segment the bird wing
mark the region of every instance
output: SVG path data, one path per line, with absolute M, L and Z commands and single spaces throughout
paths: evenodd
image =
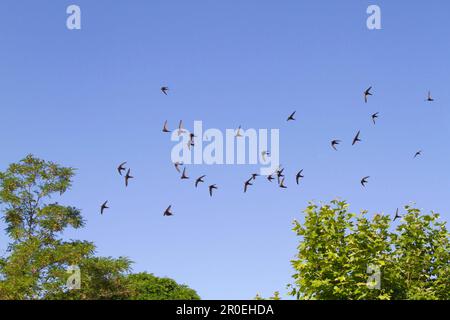
M 353 145 L 354 144 L 359 140 L 360 132 L 359 130 L 353 141 Z
M 293 119 L 296 113 L 296 111 L 294 111 L 289 117 L 289 119 Z
M 167 131 L 168 133 L 169 129 L 167 127 L 168 121 L 166 120 L 163 127 L 163 131 Z

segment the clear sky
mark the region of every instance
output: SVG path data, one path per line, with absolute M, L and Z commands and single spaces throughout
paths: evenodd
M 290 262 L 296 251 L 297 239 L 291 230 L 293 218 L 300 219 L 309 200 L 328 201 L 338 197 L 348 200 L 354 212 L 365 209 L 375 212 L 393 213 L 397 207 L 414 202 L 419 208 L 441 212 L 446 220 L 450 219 L 449 123 L 450 117 L 450 3 L 446 0 L 420 1 L 299 1 L 224 0 L 172 1 L 3 0 L 0 4 L 0 170 L 30 154 L 78 169 L 72 190 L 57 201 L 79 207 L 87 220 L 86 229 L 68 232 L 67 237 L 94 241 L 102 256 L 128 256 L 135 262 L 134 271 L 148 271 L 160 276 L 168 276 L 197 290 L 203 299 L 253 298 L 257 292 L 267 297 L 277 289 L 284 293 L 292 273 Z M 166 118 L 172 128 L 183 118 L 186 128 L 192 127 L 194 120 L 202 120 L 204 128 L 280 128 L 281 162 L 286 168 L 288 190 L 281 190 L 260 177 L 247 194 L 243 194 L 243 183 L 256 166 L 192 166 L 187 169 L 190 176 L 208 175 L 205 185 L 195 190 L 192 181 L 182 182 L 171 163 L 170 152 L 174 143 L 160 131 Z M 66 28 L 66 7 L 71 4 L 80 5 L 82 12 L 82 30 L 70 31 Z M 382 30 L 368 31 L 366 10 L 369 4 L 378 4 L 382 11 Z M 128 161 L 135 177 L 127 190 L 115 170 L 121 161 Z M 294 186 L 295 173 L 304 168 L 305 179 L 300 187 Z M 362 92 L 371 85 L 375 96 L 365 105 Z M 208 196 L 207 186 L 215 182 L 220 188 L 213 199 Z M 173 205 L 175 217 L 165 218 L 161 215 L 169 204 Z M 363 142 L 351 148 L 351 140 L 359 129 Z M 110 210 L 100 217 L 99 205 L 109 199 Z M 337 153 L 330 148 L 331 139 L 343 140 Z M 286 123 L 287 115 L 297 109 L 297 122 Z M 431 89 L 436 101 L 430 105 L 423 100 Z M 380 112 L 379 124 L 372 125 L 370 114 Z M 366 189 L 358 181 L 365 176 L 372 176 Z M 164 85 L 170 86 L 169 96 L 164 96 L 158 89 Z M 423 157 L 413 160 L 414 152 L 423 149 Z M 2 234 L 0 246 L 4 249 L 6 240 Z

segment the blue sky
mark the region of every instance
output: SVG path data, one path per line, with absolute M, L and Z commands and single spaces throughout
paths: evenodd
M 203 299 L 247 299 L 258 293 L 267 296 L 279 289 L 283 294 L 292 274 L 290 259 L 294 256 L 297 240 L 291 229 L 292 219 L 300 219 L 309 200 L 328 201 L 338 197 L 348 200 L 353 210 L 367 209 L 373 212 L 393 213 L 397 208 L 414 201 L 420 209 L 440 211 L 447 221 L 450 217 L 449 128 L 450 78 L 449 1 L 255 1 L 105 1 L 39 1 L 5 0 L 0 3 L 0 133 L 1 137 L 0 170 L 30 153 L 77 169 L 73 190 L 58 201 L 81 208 L 88 222 L 85 229 L 68 232 L 68 237 L 95 241 L 100 256 L 129 256 L 135 262 L 134 271 L 148 271 L 160 276 L 169 276 L 196 289 Z M 170 153 L 173 143 L 160 130 L 166 118 L 173 128 L 181 118 L 190 128 L 195 120 L 202 120 L 204 128 L 280 128 L 281 162 L 286 168 L 288 189 L 283 191 L 260 178 L 245 196 L 242 191 L 243 183 L 256 166 L 193 166 L 188 168 L 190 176 L 208 175 L 207 182 L 218 184 L 220 188 L 213 199 L 208 196 L 206 185 L 196 190 L 192 181 L 182 182 L 171 164 Z M 80 5 L 82 12 L 82 31 L 69 31 L 66 27 L 66 7 L 71 4 Z M 382 30 L 371 31 L 366 28 L 366 10 L 369 4 L 378 4 L 382 11 Z M 128 161 L 135 178 L 127 190 L 114 168 L 122 161 Z M 295 173 L 304 168 L 306 178 L 300 187 L 294 187 Z M 363 103 L 362 91 L 372 85 L 374 95 L 368 104 Z M 99 205 L 108 198 L 111 209 L 103 216 L 99 215 Z M 351 140 L 359 129 L 364 142 L 351 148 Z M 169 204 L 173 204 L 174 218 L 163 218 L 161 214 Z M 329 144 L 332 139 L 343 140 L 339 152 L 332 151 Z M 431 104 L 424 102 L 428 90 L 432 90 L 437 102 Z M 297 110 L 297 122 L 287 124 L 285 120 L 293 110 Z M 373 112 L 380 112 L 379 122 L 375 127 L 369 118 Z M 372 176 L 365 190 L 358 183 L 363 176 Z M 163 84 L 172 88 L 168 97 L 162 95 L 159 89 Z M 417 150 L 424 150 L 421 159 L 411 159 Z M 1 247 L 5 248 L 6 238 L 1 235 Z

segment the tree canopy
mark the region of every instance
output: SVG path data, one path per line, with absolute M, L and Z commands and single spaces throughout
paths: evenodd
M 169 278 L 160 278 L 148 273 L 140 273 L 136 274 L 131 274 L 126 278 L 129 282 L 129 287 L 132 292 L 132 299 L 135 300 L 199 300 L 200 298 L 196 292 L 185 285 L 181 285 Z
M 376 214 L 369 218 L 366 210 L 359 214 L 351 213 L 347 202 L 335 200 L 328 204 L 318 205 L 311 203 L 306 209 L 303 223 L 295 221 L 293 230 L 300 238 L 297 256 L 292 262 L 295 271 L 293 284 L 289 285 L 291 295 L 299 299 L 421 299 L 450 299 L 450 235 L 437 213 L 423 213 L 418 209 L 407 205 L 401 220 L 394 222 L 391 216 Z M 394 229 L 393 224 L 397 224 Z

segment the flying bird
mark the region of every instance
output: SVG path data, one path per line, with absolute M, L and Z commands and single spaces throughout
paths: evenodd
M 165 133 L 169 133 L 171 132 L 168 128 L 168 121 L 166 120 L 163 127 L 162 131 Z
M 190 137 L 189 144 L 190 142 L 191 146 L 194 146 L 194 138 L 195 138 L 197 137 L 193 134 L 195 133 L 190 133 Z
M 173 216 L 173 212 L 171 210 L 171 206 L 172 208 L 171 204 L 165 211 L 163 215 L 164 216 Z
M 434 101 L 434 97 L 433 99 L 430 91 L 428 93 L 427 100 L 425 101 L 432 102 Z
M 186 174 L 186 167 L 184 167 L 183 172 L 181 178 L 182 180 L 189 179 L 189 178 Z
M 373 87 L 370 87 L 364 91 L 364 95 L 365 103 L 369 102 L 368 101 L 368 97 L 373 95 L 372 94 L 371 92 L 370 92 L 372 88 Z
M 421 150 L 417 152 L 416 152 L 414 156 L 414 159 L 417 158 L 417 157 L 422 155 L 422 150 Z
M 189 150 L 191 150 L 191 146 L 195 146 L 194 139 L 196 136 L 192 133 L 190 133 L 190 138 L 187 144 Z
M 288 117 L 287 121 L 292 121 L 296 120 L 294 117 L 296 113 L 296 111 L 295 111 Z
M 239 126 L 236 132 L 235 138 L 236 137 L 242 137 L 241 132 L 240 134 L 241 128 L 241 126 Z
M 176 169 L 179 173 L 181 173 L 180 166 L 184 165 L 183 164 L 182 162 L 175 162 L 174 165 Z
M 122 172 L 126 170 L 125 165 L 126 164 L 128 163 L 126 162 L 124 162 L 120 164 L 117 169 L 120 175 L 122 176 Z
M 203 179 L 207 176 L 205 175 L 202 176 L 196 179 L 195 184 L 196 189 L 198 185 L 200 183 L 204 183 L 204 180 Z
M 361 142 L 360 136 L 360 132 L 359 130 L 353 141 L 352 145 L 355 145 L 357 142 Z
M 342 142 L 339 140 L 333 140 L 331 143 L 332 148 L 337 151 L 337 150 L 336 146 L 340 144 Z
M 374 124 L 376 124 L 376 121 L 379 117 L 379 112 L 375 112 L 377 113 L 374 113 L 371 117 Z
M 249 180 L 256 180 L 256 178 L 260 175 L 255 173 L 251 175 L 251 179 Z
M 280 178 L 285 177 L 283 173 L 284 169 L 285 168 L 279 168 L 276 172 L 277 177 L 278 181 L 279 184 L 280 182 Z
M 128 169 L 128 170 L 125 177 L 125 184 L 127 188 L 129 181 L 129 179 L 133 179 L 134 177 L 130 175 L 131 169 Z
M 251 177 L 250 179 L 245 182 L 244 187 L 244 193 L 245 193 L 247 192 L 248 186 L 252 186 L 253 184 L 251 183 L 252 179 Z
M 273 175 L 268 175 L 270 176 L 267 176 L 268 181 L 271 182 L 276 178 L 273 178 Z
M 213 195 L 213 190 L 216 189 L 217 191 L 218 187 L 214 184 L 212 185 L 210 185 L 209 188 L 209 193 L 212 198 Z
M 170 89 L 166 86 L 162 86 L 164 87 L 161 87 L 161 90 L 165 95 L 169 95 L 167 93 L 169 90 Z
M 285 189 L 288 187 L 284 185 L 285 178 L 283 178 L 280 183 L 279 186 L 281 188 Z
M 401 216 L 399 214 L 399 209 L 397 208 L 395 216 L 393 221 L 397 221 L 396 220 L 401 218 Z
M 183 120 L 180 120 L 178 128 L 178 136 L 179 136 L 183 133 L 185 132 L 183 125 Z
M 305 177 L 302 175 L 302 174 L 304 170 L 303 169 L 297 173 L 296 178 L 296 182 L 298 186 L 299 184 L 299 180 Z
M 101 214 L 103 215 L 105 209 L 109 209 L 108 205 L 107 207 L 108 201 L 105 201 L 101 206 Z
M 369 176 L 365 177 L 361 180 L 361 184 L 364 188 L 368 182 L 368 179 L 371 177 Z

